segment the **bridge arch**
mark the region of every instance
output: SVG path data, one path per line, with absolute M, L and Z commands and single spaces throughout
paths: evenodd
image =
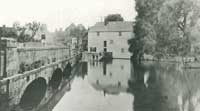
M 63 77 L 68 78 L 71 76 L 72 67 L 70 61 L 65 67 L 63 71 Z
M 29 110 L 34 108 L 38 106 L 36 105 L 39 105 L 45 95 L 47 87 L 47 84 L 45 78 L 40 77 L 36 79 L 31 82 L 26 88 L 20 100 L 19 104 L 22 109 L 24 109 Z
M 49 86 L 53 89 L 55 90 L 56 89 L 59 87 L 61 82 L 62 82 L 63 74 L 62 69 L 61 68 L 57 68 L 53 73 L 51 78 L 49 82 Z

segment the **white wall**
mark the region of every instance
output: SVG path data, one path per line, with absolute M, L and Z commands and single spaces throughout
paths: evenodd
M 100 34 L 101 35 L 97 36 L 97 32 L 89 32 L 88 37 L 88 51 L 90 51 L 90 47 L 95 47 L 97 48 L 97 52 L 102 52 L 104 49 L 104 41 L 107 41 L 107 52 L 113 52 L 113 58 L 130 58 L 131 54 L 130 52 L 129 54 L 128 48 L 129 46 L 127 42 L 129 38 L 130 39 L 133 35 L 133 33 L 131 32 L 122 32 L 122 36 L 119 36 L 119 32 L 100 32 Z M 124 52 L 122 54 L 121 49 L 124 48 Z M 113 40 L 113 42 L 111 45 L 110 40 Z

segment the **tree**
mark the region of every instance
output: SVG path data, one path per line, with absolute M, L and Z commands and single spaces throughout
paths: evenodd
M 119 14 L 111 14 L 107 16 L 106 16 L 104 20 L 105 24 L 109 23 L 107 22 L 116 21 L 124 21 L 124 18 Z
M 87 29 L 81 24 L 80 24 L 76 26 L 73 22 L 72 24 L 68 26 L 65 30 L 60 30 L 55 32 L 55 38 L 60 38 L 56 40 L 58 40 L 64 42 L 70 41 L 72 37 L 76 37 L 79 43 L 79 41 L 83 41 L 82 40 L 85 36 L 87 33 Z
M 133 57 L 136 57 L 138 60 L 138 56 L 142 56 L 141 52 L 142 53 L 147 53 L 151 52 L 152 55 L 161 57 L 162 56 L 174 55 L 183 56 L 188 55 L 190 52 L 192 41 L 196 41 L 197 35 L 198 34 L 194 35 L 194 29 L 196 29 L 200 15 L 199 12 L 199 5 L 198 0 L 136 0 L 136 10 L 138 14 L 136 18 L 136 22 L 134 28 L 135 37 L 130 40 L 129 39 L 130 50 L 133 54 Z M 139 44 L 137 46 L 133 47 L 135 44 Z M 195 30 L 197 32 L 198 32 L 199 31 Z
M 199 1 L 197 0 L 167 0 L 163 5 L 160 12 L 159 13 L 159 22 L 160 26 L 164 26 L 166 30 L 166 32 L 169 32 L 168 36 L 173 40 L 179 38 L 181 43 L 183 44 L 178 45 L 176 42 L 177 46 L 176 47 L 177 49 L 177 55 L 185 56 L 191 53 L 191 44 L 193 44 L 198 36 L 199 35 L 195 35 L 195 31 L 198 32 L 196 29 L 197 29 L 198 22 L 200 14 L 199 5 Z M 167 12 L 167 16 L 166 14 Z
M 135 36 L 127 42 L 130 44 L 129 51 L 134 54 L 133 55 L 132 58 L 138 60 L 142 58 L 143 53 L 147 52 L 151 52 L 153 53 L 155 49 L 157 33 L 158 28 L 157 25 L 158 22 L 157 13 L 160 9 L 161 5 L 162 4 L 164 0 L 136 0 L 136 10 L 138 13 L 134 27 L 134 32 Z M 149 46 L 151 46 L 151 49 L 149 49 Z
M 30 22 L 26 24 L 23 26 L 21 26 L 19 22 L 14 22 L 13 24 L 13 28 L 17 30 L 18 34 L 18 39 L 17 37 L 18 42 L 27 42 L 34 41 L 34 38 L 38 31 L 40 31 L 44 30 L 44 29 L 46 25 L 44 24 L 39 23 L 41 22 L 32 21 L 34 22 Z
M 37 32 L 41 29 L 42 29 L 41 25 L 42 26 L 40 22 L 33 21 L 31 24 L 31 22 L 26 24 L 27 29 L 31 32 L 31 38 L 33 39 Z

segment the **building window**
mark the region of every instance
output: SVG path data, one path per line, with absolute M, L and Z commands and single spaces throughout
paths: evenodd
M 92 55 L 94 61 L 95 58 L 95 55 Z
M 121 48 L 121 53 L 124 53 L 124 48 Z
M 42 34 L 41 37 L 42 40 L 45 40 L 46 39 L 46 35 L 44 34 Z
M 97 36 L 100 36 L 100 32 L 97 32 Z
M 90 52 L 96 52 L 96 47 L 90 47 Z
M 119 36 L 122 36 L 122 32 L 119 32 Z
M 96 47 L 95 48 L 94 46 L 93 51 L 96 52 Z
M 104 47 L 107 47 L 107 41 L 104 41 Z
M 113 44 L 114 41 L 112 40 L 110 40 L 110 44 Z
M 107 52 L 107 48 L 104 48 L 104 52 Z

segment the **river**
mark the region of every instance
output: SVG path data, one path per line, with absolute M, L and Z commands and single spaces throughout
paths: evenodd
M 164 62 L 144 62 L 141 64 L 132 63 L 130 60 L 112 59 L 114 60 L 107 62 L 97 62 L 93 61 L 85 62 L 81 62 L 77 65 L 73 71 L 73 75 L 70 79 L 66 80 L 58 90 L 53 92 L 47 90 L 45 97 L 37 107 L 29 111 L 200 111 L 200 69 L 183 69 L 178 63 Z M 15 109 L 14 111 L 28 111 L 26 110 L 19 110 Z
M 71 85 L 71 91 L 66 93 L 56 106 L 54 107 L 53 111 L 132 111 L 132 103 L 134 98 L 132 94 L 128 93 L 127 92 L 128 85 L 128 81 L 131 76 L 130 71 L 130 61 L 126 60 L 115 60 L 111 63 L 91 62 L 86 63 L 84 64 L 88 66 L 88 71 L 83 76 L 75 77 L 72 84 Z

